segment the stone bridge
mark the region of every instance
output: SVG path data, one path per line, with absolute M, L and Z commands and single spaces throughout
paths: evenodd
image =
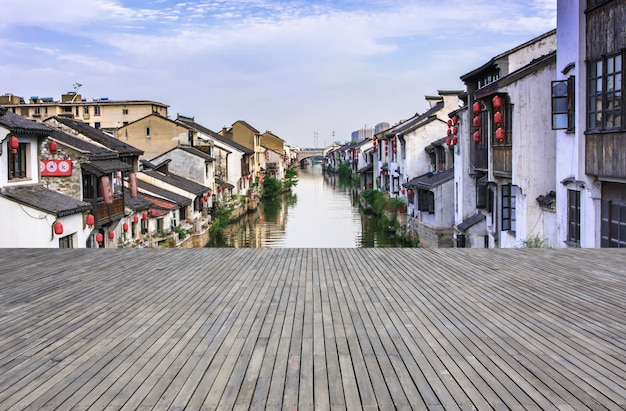
M 309 150 L 304 150 L 300 151 L 297 155 L 297 161 L 300 162 L 305 159 L 319 157 L 323 157 L 324 155 L 324 149 L 307 149 Z

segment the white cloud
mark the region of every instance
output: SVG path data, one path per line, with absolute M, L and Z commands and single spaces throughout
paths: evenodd
M 10 17 L 0 24 L 0 46 L 9 51 L 12 61 L 10 70 L 29 72 L 49 66 L 56 74 L 47 78 L 62 91 L 77 80 L 84 84 L 83 91 L 114 98 L 147 98 L 170 104 L 173 110 L 205 120 L 208 127 L 219 127 L 243 118 L 258 128 L 282 132 L 287 140 L 316 131 L 330 139 L 333 129 L 339 139 L 347 139 L 351 130 L 382 121 L 394 122 L 425 108 L 424 95 L 459 86 L 459 77 L 498 54 L 553 28 L 555 24 L 556 0 L 511 1 L 497 4 L 485 0 L 440 2 L 428 1 L 382 0 L 347 4 L 298 0 L 288 1 L 255 0 L 147 1 L 137 8 L 122 0 L 63 0 L 63 7 L 47 0 L 3 0 L 3 12 Z M 35 42 L 13 32 L 25 33 L 25 27 L 37 27 L 58 35 L 58 39 L 43 35 Z M 29 82 L 28 76 L 18 77 L 25 95 L 39 92 L 45 81 Z M 0 72 L 7 72 L 7 65 L 0 65 Z

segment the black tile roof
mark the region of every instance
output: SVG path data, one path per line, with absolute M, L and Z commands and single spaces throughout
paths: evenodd
M 155 186 L 151 184 L 145 182 L 138 179 L 138 186 L 139 188 L 148 192 L 164 198 L 170 201 L 175 203 L 180 206 L 187 206 L 191 204 L 192 200 L 188 198 L 169 191 Z
M 56 129 L 51 132 L 51 137 L 58 142 L 84 153 L 88 153 L 90 159 L 104 159 L 117 158 L 118 154 L 114 151 L 102 146 L 68 134 L 60 130 Z
M 180 122 L 201 132 L 209 136 L 214 139 L 219 141 L 247 154 L 254 154 L 254 150 L 248 148 L 240 144 L 209 129 L 197 123 L 192 119 L 188 117 L 179 116 L 176 121 Z
M 103 145 L 108 148 L 116 151 L 122 155 L 132 155 L 139 156 L 144 154 L 143 150 L 141 150 L 122 141 L 98 129 L 94 128 L 83 122 L 68 118 L 59 116 L 54 116 L 53 119 L 66 126 L 69 127 Z
M 144 198 L 138 196 L 133 198 L 130 194 L 130 190 L 126 187 L 124 187 L 124 202 L 126 207 L 128 207 L 136 212 L 139 211 L 146 211 L 151 207 L 152 203 Z
M 358 170 L 357 173 L 360 174 L 373 170 L 373 164 L 370 163 L 364 167 Z
M 110 160 L 94 161 L 86 162 L 81 164 L 81 168 L 82 168 L 99 177 L 118 171 L 133 171 L 133 167 L 118 159 L 108 159 Z
M 195 147 L 194 147 L 187 145 L 180 145 L 175 148 L 176 149 L 180 149 L 186 152 L 204 159 L 204 160 L 208 162 L 212 162 L 216 160 L 215 159 L 207 153 Z
M 471 227 L 486 219 L 486 215 L 482 213 L 478 212 L 473 216 L 466 219 L 456 227 L 461 231 L 465 231 Z
M 142 172 L 147 175 L 156 179 L 194 194 L 200 196 L 206 193 L 210 188 L 176 174 L 171 173 L 165 174 L 155 170 L 149 169 L 144 169 Z
M 218 178 L 215 179 L 216 184 L 220 186 L 224 186 L 228 188 L 229 189 L 233 189 L 235 186 L 233 184 L 229 183 L 228 182 Z
M 57 192 L 46 188 L 41 185 L 28 185 L 26 186 L 5 187 L 0 195 L 22 204 L 41 210 L 47 213 L 62 217 L 79 213 L 90 210 L 92 208 L 90 203 L 84 202 Z
M 429 190 L 442 184 L 453 179 L 454 177 L 454 168 L 451 168 L 442 172 L 434 173 L 429 173 L 415 178 L 403 184 L 403 187 L 408 188 L 416 188 L 420 189 Z
M 14 134 L 47 136 L 52 132 L 51 128 L 45 125 L 26 118 L 4 108 L 0 107 L 0 124 Z

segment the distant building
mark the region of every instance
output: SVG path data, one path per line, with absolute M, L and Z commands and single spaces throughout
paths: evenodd
M 374 133 L 374 129 L 368 128 L 362 128 L 362 129 L 355 131 L 351 133 L 351 141 L 360 142 L 364 141 L 364 140 L 373 138 Z
M 386 122 L 382 122 L 377 124 L 376 123 L 374 130 L 374 134 L 377 134 L 390 128 L 391 127 L 390 123 Z
M 155 113 L 167 118 L 169 106 L 158 102 L 143 100 L 110 100 L 105 97 L 94 99 L 90 102 L 75 92 L 69 92 L 62 95 L 60 101 L 56 101 L 51 97 L 31 96 L 27 102 L 24 98 L 8 93 L 0 96 L 0 104 L 12 112 L 35 121 L 40 121 L 53 116 L 66 117 L 84 122 L 97 129 L 114 130 L 142 118 Z

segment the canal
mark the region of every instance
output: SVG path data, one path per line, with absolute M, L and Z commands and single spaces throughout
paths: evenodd
M 350 181 L 342 181 L 337 174 L 323 172 L 320 164 L 298 169 L 298 184 L 292 189 L 292 193 L 285 195 L 279 200 L 261 203 L 258 211 L 249 214 L 226 227 L 221 238 L 215 238 L 206 246 L 213 247 L 261 248 L 271 247 L 294 248 L 348 248 L 371 247 L 402 247 L 401 242 L 393 236 L 371 215 L 360 210 L 357 190 L 351 186 Z

